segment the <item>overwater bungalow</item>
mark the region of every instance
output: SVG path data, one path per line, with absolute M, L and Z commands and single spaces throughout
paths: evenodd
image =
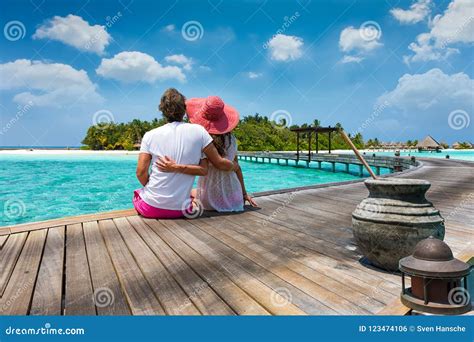
M 442 146 L 435 139 L 429 135 L 416 145 L 416 147 L 420 152 L 423 151 L 434 151 L 439 152 L 442 150 Z
M 456 142 L 452 144 L 452 148 L 457 149 L 463 149 L 467 148 L 470 149 L 474 146 L 471 143 L 467 142 L 462 143 Z

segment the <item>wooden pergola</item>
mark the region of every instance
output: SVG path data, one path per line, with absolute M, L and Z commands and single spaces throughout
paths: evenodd
M 336 132 L 340 129 L 333 127 L 330 126 L 326 127 L 316 127 L 296 128 L 290 129 L 297 134 L 297 159 L 299 159 L 300 153 L 300 134 L 307 134 L 308 140 L 308 161 L 311 161 L 311 150 L 312 134 L 315 133 L 316 153 L 320 152 L 319 151 L 319 144 L 318 137 L 319 133 L 328 133 L 328 150 L 331 154 L 331 136 L 332 132 Z

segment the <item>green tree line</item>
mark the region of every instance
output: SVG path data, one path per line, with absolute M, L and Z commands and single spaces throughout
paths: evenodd
M 293 128 L 303 128 L 313 126 L 321 126 L 317 119 L 312 124 L 294 125 L 288 128 L 284 121 L 278 123 L 270 120 L 267 116 L 262 116 L 258 113 L 252 116 L 247 116 L 242 119 L 239 124 L 233 132 L 237 139 L 240 151 L 277 151 L 296 150 L 297 146 L 297 141 L 296 134 L 289 130 Z M 82 142 L 83 149 L 102 150 L 130 150 L 137 149 L 143 136 L 147 131 L 160 126 L 167 122 L 163 119 L 155 119 L 151 121 L 144 121 L 136 119 L 128 123 L 101 123 L 92 126 L 88 129 L 85 137 Z M 348 149 L 349 147 L 339 133 L 332 133 L 331 140 L 331 149 Z M 318 133 L 318 144 L 320 150 L 328 149 L 329 145 L 328 133 Z M 358 148 L 364 148 L 365 146 L 362 135 L 359 133 L 350 138 Z M 300 149 L 308 149 L 308 138 L 306 134 L 300 134 Z M 312 136 L 312 149 L 314 150 L 316 146 L 314 133 Z M 341 124 L 337 123 L 334 127 L 338 128 L 342 128 Z

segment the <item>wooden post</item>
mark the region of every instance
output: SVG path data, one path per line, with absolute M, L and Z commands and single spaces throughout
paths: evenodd
M 361 163 L 359 166 L 359 174 L 362 178 L 363 174 L 363 166 Z
M 301 133 L 297 132 L 297 160 L 299 160 L 299 134 Z
M 320 170 L 322 166 L 322 162 L 320 161 L 318 161 L 318 167 Z
M 345 167 L 346 173 L 349 173 L 349 165 L 351 164 L 347 163 L 346 162 Z
M 328 136 L 328 145 L 329 155 L 331 152 L 331 131 L 329 131 Z
M 332 164 L 332 172 L 336 172 L 336 163 L 335 162 L 331 162 Z
M 311 161 L 311 132 L 309 132 L 308 135 L 308 161 Z
M 380 166 L 376 166 L 376 175 L 380 175 Z
M 372 177 L 372 178 L 377 179 L 377 176 L 376 176 L 371 168 L 360 153 L 347 135 L 343 130 L 340 130 L 340 134 L 341 134 L 343 138 L 346 142 L 352 149 L 356 155 L 357 157 L 365 167 L 369 173 Z

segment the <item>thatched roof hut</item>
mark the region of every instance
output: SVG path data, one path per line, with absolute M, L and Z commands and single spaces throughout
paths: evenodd
M 434 138 L 429 135 L 425 138 L 420 142 L 415 146 L 421 151 L 422 150 L 438 150 L 442 149 L 442 147 Z

